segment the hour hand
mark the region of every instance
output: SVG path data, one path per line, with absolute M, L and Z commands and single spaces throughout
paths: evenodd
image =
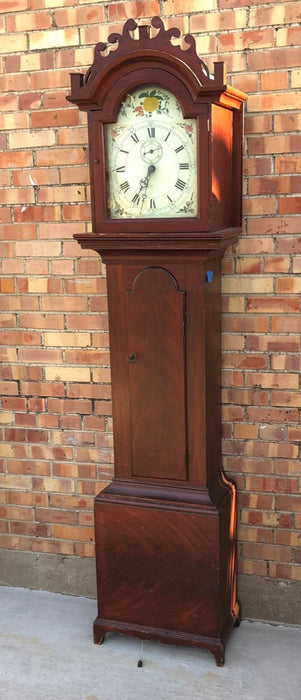
M 155 172 L 156 168 L 153 164 L 152 164 L 148 166 L 147 174 L 145 178 L 140 181 L 140 193 L 143 189 L 144 190 L 141 195 L 141 210 L 142 210 L 146 196 L 148 186 L 151 175 Z
M 146 177 L 141 179 L 140 182 L 140 188 L 139 192 L 141 192 L 141 190 L 148 187 L 150 177 L 153 172 L 155 172 L 156 169 L 154 165 L 149 165 Z

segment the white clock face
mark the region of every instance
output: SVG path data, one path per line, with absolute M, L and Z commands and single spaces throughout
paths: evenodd
M 174 95 L 162 88 L 153 85 L 139 87 L 126 96 L 121 105 L 116 123 L 105 125 L 108 205 L 108 215 L 110 219 L 131 218 L 150 218 L 193 217 L 197 215 L 196 149 L 196 120 L 183 118 L 180 106 Z

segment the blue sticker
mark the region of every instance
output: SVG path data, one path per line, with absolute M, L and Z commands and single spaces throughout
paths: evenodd
M 206 282 L 207 282 L 211 283 L 213 279 L 213 271 L 207 270 L 206 273 Z

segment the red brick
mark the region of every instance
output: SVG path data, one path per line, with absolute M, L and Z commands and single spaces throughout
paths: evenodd
M 85 414 L 90 414 L 92 411 L 92 406 L 90 400 L 82 400 L 60 399 L 48 399 L 48 409 L 50 413 L 56 413 L 78 414 L 76 413 Z
M 53 533 L 54 537 L 58 537 L 60 539 L 67 539 L 78 541 L 94 541 L 94 528 L 90 527 L 77 527 L 69 525 L 56 525 L 56 523 L 53 527 Z
M 301 197 L 291 197 L 279 197 L 279 214 L 301 214 Z
M 93 385 L 93 384 L 88 385 L 79 383 L 75 384 L 70 383 L 67 387 L 67 396 L 71 398 L 80 397 L 95 399 L 102 399 L 107 400 L 111 398 L 111 388 L 110 384 Z
M 247 69 L 251 71 L 262 70 L 261 71 L 282 69 L 295 67 L 299 67 L 300 61 L 299 50 L 296 48 L 287 47 L 283 48 L 275 48 L 269 51 L 259 51 L 249 52 L 247 56 Z M 246 0 L 246 4 L 248 4 Z
M 91 510 L 93 507 L 93 498 L 84 498 L 76 494 L 72 495 L 50 494 L 49 498 L 50 502 L 50 506 L 52 506 L 55 508 L 68 508 L 73 510 L 76 509 L 84 509 Z
M 245 349 L 251 352 L 257 351 L 258 352 L 296 352 L 299 348 L 299 339 L 297 335 L 291 336 L 270 335 L 270 334 L 265 335 L 250 335 L 246 337 L 245 345 Z M 271 321 L 273 321 L 272 317 Z
M 71 511 L 61 509 L 45 508 L 35 508 L 35 520 L 42 523 L 58 523 L 62 524 L 75 525 L 77 520 L 76 513 Z
M 251 355 L 228 353 L 224 353 L 222 357 L 222 367 L 236 367 L 242 369 L 267 369 L 267 357 L 264 355 L 257 355 L 253 354 Z
M 264 71 L 261 75 L 261 87 L 262 91 L 274 91 L 282 89 L 284 90 L 289 87 L 289 75 L 288 71 L 272 71 L 274 72 L 264 73 Z
M 268 297 L 270 296 L 263 297 L 259 297 L 256 296 L 247 298 L 247 311 L 259 313 L 298 313 L 300 308 L 300 303 L 298 298 L 294 297 Z
M 275 355 L 271 357 L 271 369 L 278 371 L 284 370 L 289 371 L 294 371 L 301 372 L 301 355 L 286 355 Z M 283 322 L 286 322 L 286 329 L 281 323 L 281 331 L 288 330 L 290 319 L 283 319 Z M 280 319 L 273 319 L 273 321 L 277 321 Z M 275 329 L 275 331 L 278 325 L 277 322 Z
M 44 476 L 48 476 L 50 472 L 50 466 L 45 462 L 41 462 L 30 460 L 9 460 L 8 458 L 7 463 L 8 473 L 19 474 L 24 474 Z
M 10 151 L 3 153 L 0 152 L 0 168 L 27 167 L 32 167 L 33 161 L 32 153 L 28 152 L 16 151 Z
M 35 205 L 26 207 L 26 209 L 15 207 L 14 210 L 15 221 L 19 222 L 28 221 L 34 221 L 38 222 L 45 221 L 57 221 L 60 217 L 60 208 L 57 206 L 47 206 Z
M 38 309 L 39 305 L 39 301 L 37 297 L 18 296 L 16 295 L 12 296 L 6 295 L 0 298 L 0 307 L 2 311 L 9 310 L 13 307 L 15 311 L 24 310 L 33 311 Z
M 301 253 L 301 236 L 297 237 L 296 236 L 292 238 L 287 236 L 284 239 L 280 238 L 277 244 L 277 249 L 278 253 L 282 254 Z
M 77 556 L 90 557 L 95 557 L 95 545 L 93 544 L 79 543 L 75 543 L 75 555 Z
M 50 127 L 70 126 L 77 125 L 79 117 L 77 109 L 70 109 L 66 110 L 47 110 L 32 112 L 31 119 L 33 129 L 36 129 Z M 43 154 L 38 154 L 38 165 L 46 165 Z M 78 153 L 75 161 L 70 161 L 73 162 L 83 162 L 83 161 Z M 55 164 L 50 156 L 50 165 Z M 63 164 L 70 163 L 69 160 L 65 160 Z M 38 108 L 41 105 L 37 105 Z
M 56 26 L 59 27 L 81 25 L 92 23 L 98 24 L 104 21 L 104 6 L 94 6 L 88 7 L 82 7 L 71 9 L 60 9 L 55 11 L 55 18 Z
M 33 93 L 25 93 L 22 95 L 20 95 L 19 102 L 19 108 L 22 110 L 28 110 L 39 109 L 41 106 L 42 101 L 42 97 L 41 93 L 37 92 Z
M 301 512 L 301 501 L 300 496 L 294 495 L 277 495 L 277 502 L 278 510 L 282 511 L 297 512 Z
M 290 267 L 290 260 L 288 256 L 277 256 L 273 257 L 266 257 L 264 260 L 264 273 L 285 273 L 289 271 Z
M 81 423 L 82 421 L 81 416 L 77 415 L 63 415 L 61 416 L 60 417 L 60 424 L 62 429 L 72 429 L 79 430 L 81 427 Z
M 19 325 L 21 328 L 24 327 L 47 329 L 64 329 L 64 317 L 60 314 L 47 314 L 32 313 L 28 314 L 19 314 Z
M 288 564 L 276 564 L 272 562 L 269 565 L 269 575 L 272 577 L 282 579 L 288 579 L 288 580 L 292 578 L 292 567 Z
M 107 314 L 94 314 L 90 313 L 89 315 L 84 317 L 80 315 L 69 315 L 67 319 L 67 329 L 70 330 L 108 330 L 108 319 Z
M 250 95 L 248 101 L 248 112 L 254 112 L 270 111 L 276 110 L 295 109 L 298 101 L 298 93 L 286 90 L 287 91 L 279 92 L 274 91 L 271 93 Z
M 34 348 L 30 349 L 24 348 L 19 349 L 19 358 L 21 362 L 36 363 L 40 363 L 45 364 L 49 363 L 60 364 L 62 361 L 62 351 L 42 348 Z
M 85 204 L 79 205 L 74 205 L 64 205 L 62 208 L 62 212 L 63 220 L 66 221 L 70 220 L 75 221 L 91 221 L 91 207 Z
M 58 416 L 46 414 L 44 413 L 42 414 L 37 416 L 37 426 L 41 428 L 54 428 L 58 427 L 59 423 Z M 29 398 L 28 403 L 31 402 Z
M 44 553 L 57 554 L 70 555 L 74 554 L 74 548 L 73 543 L 69 542 L 50 540 L 44 540 L 39 537 L 39 539 L 34 540 L 31 547 L 32 551 Z
M 298 410 L 295 408 L 285 410 L 273 407 L 267 407 L 263 408 L 255 407 L 248 407 L 246 411 L 246 415 L 247 419 L 251 422 L 270 423 L 279 423 L 283 424 L 288 423 L 298 423 Z
M 271 392 L 271 405 L 276 406 L 284 406 L 297 407 L 301 407 L 301 397 L 300 392 L 286 391 L 277 391 L 275 390 Z
M 31 396 L 28 400 L 28 410 L 30 411 L 34 411 L 35 413 L 39 413 L 45 411 L 45 403 L 44 399 L 38 398 L 31 398 Z
M 273 29 L 267 28 L 263 30 L 258 30 L 238 32 L 226 32 L 218 37 L 218 51 L 222 54 L 226 51 L 238 51 L 246 49 L 272 47 L 274 43 L 274 34 Z
M 32 346 L 33 345 L 37 346 L 41 345 L 41 337 L 39 333 L 34 332 L 14 330 L 4 331 L 0 332 L 0 342 L 4 345 L 11 345 L 15 346 L 28 345 Z
M 249 137 L 248 142 L 250 155 L 280 153 L 289 153 L 301 150 L 301 135 L 290 136 L 284 135 L 279 136 Z
M 0 547 L 6 549 L 15 549 L 23 551 L 27 551 L 31 549 L 31 539 L 28 537 L 18 537 L 10 535 L 0 535 Z
M 65 350 L 65 359 L 68 364 L 77 364 L 102 365 L 109 365 L 110 360 L 109 353 L 91 349 L 85 350 Z
M 5 439 L 9 442 L 19 442 L 23 443 L 32 442 L 48 442 L 48 435 L 47 431 L 43 431 L 18 428 L 15 429 L 11 428 L 6 430 L 5 431 Z
M 44 396 L 48 397 L 59 396 L 64 396 L 64 385 L 59 382 L 25 382 L 21 382 L 21 391 L 24 395 L 33 396 Z
M 82 148 L 73 148 L 68 149 L 63 147 L 61 148 L 53 149 L 45 151 L 37 151 L 37 165 L 49 167 L 70 164 L 68 165 L 75 164 L 84 163 L 84 152 Z M 44 125 L 48 127 L 48 124 Z M 35 114 L 34 116 L 39 116 Z
M 277 459 L 281 458 L 290 459 L 296 459 L 298 455 L 298 447 L 293 444 L 281 443 L 253 442 L 249 441 L 246 447 L 246 452 L 248 456 L 260 457 L 264 457 L 269 456 Z

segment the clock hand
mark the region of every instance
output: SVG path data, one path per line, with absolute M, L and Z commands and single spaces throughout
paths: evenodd
M 146 197 L 147 190 L 149 183 L 150 178 L 153 172 L 154 173 L 156 169 L 157 168 L 153 165 L 149 165 L 145 179 L 140 181 L 141 186 L 139 192 L 139 194 L 143 188 L 145 190 L 141 196 L 141 207 L 140 211 L 142 211 L 143 207 Z M 142 185 L 143 182 L 143 187 Z
M 141 179 L 140 182 L 140 188 L 138 194 L 140 194 L 141 190 L 148 187 L 149 181 L 151 175 L 156 169 L 154 165 L 150 165 L 148 168 L 146 177 Z
M 161 145 L 155 148 L 151 148 L 150 150 L 146 151 L 145 150 L 142 154 L 143 156 L 154 153 L 154 152 L 162 149 Z
M 156 168 L 153 164 L 148 167 L 147 176 L 149 181 L 150 177 L 150 176 L 154 171 L 155 173 Z

